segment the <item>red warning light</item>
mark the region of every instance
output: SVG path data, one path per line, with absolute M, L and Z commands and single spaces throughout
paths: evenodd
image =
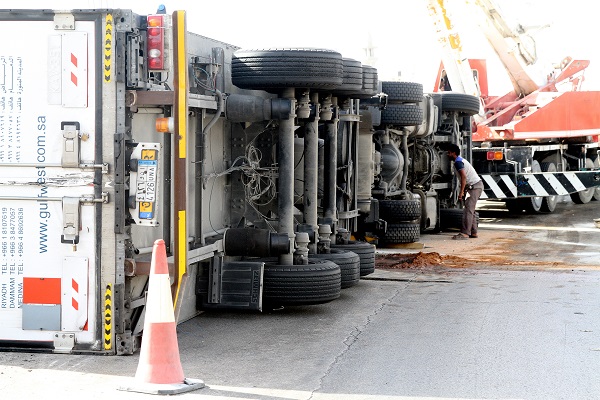
M 147 17 L 148 31 L 147 44 L 148 66 L 149 70 L 163 70 L 165 58 L 164 55 L 164 22 L 163 15 L 151 15 Z

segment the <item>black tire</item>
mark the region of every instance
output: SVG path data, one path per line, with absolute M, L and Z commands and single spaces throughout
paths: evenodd
M 341 85 L 343 81 L 343 63 L 341 54 L 331 50 L 303 48 L 295 49 L 243 50 L 237 51 L 232 58 L 232 81 L 234 85 L 244 89 L 278 89 L 294 87 L 301 88 L 332 89 Z
M 401 223 L 388 223 L 386 232 L 382 239 L 382 243 L 387 244 L 395 244 L 412 243 L 418 241 L 420 237 L 420 223 L 416 222 L 405 222 Z
M 575 204 L 586 204 L 590 202 L 594 197 L 596 189 L 592 187 L 575 193 L 571 193 L 570 196 L 572 200 Z M 594 168 L 594 162 L 590 158 L 586 158 L 586 169 L 590 170 Z
M 578 192 L 569 194 L 572 201 L 576 204 L 587 204 L 593 199 L 595 190 L 594 188 L 590 188 L 592 189 L 588 189 Z
M 340 296 L 341 284 L 341 271 L 339 266 L 328 260 L 309 259 L 309 265 L 280 265 L 271 260 L 265 262 L 263 282 L 263 305 L 267 307 L 280 306 L 289 306 L 321 304 L 334 300 Z
M 373 67 L 366 65 L 362 65 L 362 78 L 363 76 L 362 88 L 363 94 L 372 96 L 377 94 L 378 88 L 378 76 L 377 69 Z
M 360 260 L 360 277 L 365 276 L 370 274 L 374 272 L 375 268 L 375 246 L 369 243 L 357 241 L 349 241 L 348 244 L 331 244 L 331 249 L 337 249 L 351 251 L 355 253 L 359 256 Z
M 463 209 L 453 208 L 454 209 L 446 208 L 444 209 L 440 209 L 440 230 L 444 231 L 451 230 L 458 230 L 462 229 L 462 225 Z M 477 225 L 479 225 L 479 213 L 475 211 L 475 217 Z
M 423 86 L 421 83 L 409 82 L 404 82 L 382 81 L 382 92 L 388 95 L 388 101 L 392 101 L 412 103 L 417 103 L 423 101 Z
M 540 211 L 546 213 L 551 213 L 555 210 L 558 200 L 558 196 L 556 195 L 549 196 L 543 197 L 541 205 Z M 556 172 L 557 170 L 556 165 L 551 162 L 544 162 L 540 164 L 542 172 Z
M 421 214 L 421 202 L 417 199 L 413 199 L 411 200 L 379 200 L 379 209 L 382 220 L 383 219 L 390 223 L 410 221 L 420 218 Z
M 341 91 L 337 89 L 333 90 L 332 92 L 341 96 L 342 97 L 347 97 L 359 99 L 368 99 L 378 94 L 378 76 L 377 69 L 373 67 L 366 65 L 362 65 L 361 69 L 362 73 L 362 85 L 359 90 L 349 91 Z
M 340 267 L 341 273 L 341 288 L 344 289 L 355 285 L 360 279 L 360 257 L 355 253 L 349 250 L 331 249 L 331 253 L 325 254 L 310 254 L 308 259 L 320 259 L 332 261 Z
M 363 73 L 362 66 L 361 62 L 353 59 L 347 58 L 343 58 L 343 77 L 341 86 L 340 86 L 334 90 L 334 93 L 338 94 L 344 94 L 359 93 L 362 91 L 363 83 Z
M 522 199 L 509 199 L 505 201 L 505 205 L 510 214 L 519 214 L 523 212 L 524 208 L 524 203 L 520 200 Z
M 423 111 L 420 106 L 413 104 L 388 104 L 382 112 L 381 119 L 381 124 L 384 124 L 400 126 L 415 126 L 423 123 Z
M 447 92 L 442 92 L 442 107 L 443 111 L 453 111 L 461 113 L 468 116 L 474 115 L 479 113 L 480 107 L 480 101 L 478 97 L 466 94 L 461 93 Z

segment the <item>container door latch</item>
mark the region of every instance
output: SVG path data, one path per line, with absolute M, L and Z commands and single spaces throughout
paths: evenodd
M 66 122 L 64 121 L 60 123 L 63 136 L 63 146 L 61 162 L 62 167 L 78 168 L 80 164 L 80 157 L 79 153 L 80 143 L 80 126 L 79 122 Z
M 80 199 L 72 197 L 64 197 L 62 201 L 63 213 L 63 233 L 61 236 L 61 242 L 67 244 L 73 244 L 73 250 L 76 251 L 76 246 L 79 242 L 80 218 Z

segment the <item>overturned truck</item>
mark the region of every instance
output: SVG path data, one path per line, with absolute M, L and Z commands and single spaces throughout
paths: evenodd
M 180 323 L 204 310 L 219 308 L 261 310 L 284 306 L 311 305 L 331 301 L 375 270 L 375 243 L 403 243 L 417 240 L 420 233 L 440 229 L 440 213 L 456 208 L 455 178 L 440 143 L 457 143 L 469 155 L 470 115 L 477 112 L 478 100 L 465 95 L 424 94 L 421 84 L 406 82 L 378 82 L 377 70 L 331 50 L 303 48 L 268 50 L 247 50 L 188 32 L 185 11 L 166 14 L 161 8 L 157 14 L 139 16 L 128 10 L 0 10 L 1 27 L 31 40 L 31 46 L 9 41 L 0 50 L 0 62 L 4 68 L 0 104 L 2 247 L 0 318 L 0 345 L 6 348 L 75 353 L 130 354 L 136 351 L 142 332 L 152 244 L 159 238 L 166 242 L 176 318 Z

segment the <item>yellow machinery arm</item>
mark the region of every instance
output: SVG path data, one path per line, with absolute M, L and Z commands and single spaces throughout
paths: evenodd
M 448 9 L 446 0 L 427 0 L 429 13 L 434 23 L 439 42 L 444 50 L 442 54 L 442 61 L 444 65 L 446 76 L 450 83 L 453 91 L 472 95 L 480 97 L 481 93 L 473 77 L 473 73 L 467 59 L 462 56 L 462 43 L 458 32 L 455 28 L 450 9 Z
M 513 30 L 507 23 L 493 0 L 467 0 L 468 7 L 465 11 L 456 0 L 427 0 L 427 6 L 433 21 L 439 41 L 444 51 L 442 58 L 447 78 L 451 85 L 453 91 L 480 96 L 480 92 L 468 61 L 462 54 L 462 45 L 459 33 L 454 20 L 459 12 L 468 12 L 470 17 L 475 17 L 479 28 L 499 58 L 508 74 L 517 95 L 523 97 L 539 89 L 539 85 L 531 77 L 526 70 L 527 66 L 535 63 L 537 59 L 533 38 L 525 33 L 524 29 Z

